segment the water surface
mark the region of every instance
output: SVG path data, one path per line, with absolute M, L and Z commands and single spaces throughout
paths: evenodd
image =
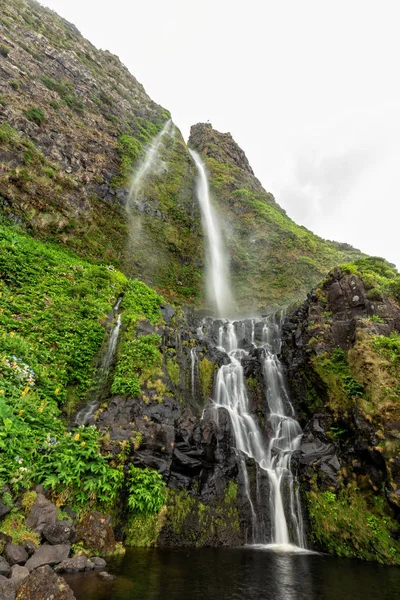
M 395 600 L 400 598 L 400 568 L 384 566 L 355 560 L 337 559 L 326 555 L 282 554 L 261 549 L 240 548 L 236 549 L 181 549 L 177 550 L 145 549 L 130 549 L 122 559 L 109 565 L 109 570 L 118 576 L 114 582 L 103 582 L 93 573 L 73 575 L 66 577 L 78 600 L 265 600 Z

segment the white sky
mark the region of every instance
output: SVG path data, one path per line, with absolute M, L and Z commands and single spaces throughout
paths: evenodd
M 368 253 L 383 256 L 400 267 L 400 163 L 400 84 L 399 69 L 400 47 L 400 4 L 395 0 L 206 0 L 199 2 L 180 0 L 41 0 L 44 4 L 72 22 L 96 46 L 117 54 L 154 100 L 171 111 L 174 121 L 187 138 L 191 124 L 209 120 L 217 130 L 230 132 L 246 153 L 257 176 L 293 219 L 325 238 L 348 242 Z

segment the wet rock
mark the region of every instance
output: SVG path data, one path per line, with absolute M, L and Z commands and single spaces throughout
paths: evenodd
M 7 577 L 8 577 L 11 571 L 11 569 L 10 565 L 4 558 L 0 556 L 0 575 Z
M 64 572 L 69 573 L 76 572 L 93 570 L 95 567 L 95 563 L 84 555 L 78 555 L 71 558 L 67 559 L 63 561 L 54 568 L 55 572 L 60 573 Z
M 98 573 L 98 577 L 104 581 L 111 581 L 116 579 L 116 576 L 109 573 L 105 571 L 102 571 Z
M 46 525 L 43 529 L 42 534 L 49 543 L 53 545 L 62 544 L 74 541 L 75 537 L 75 529 L 72 524 L 72 523 L 66 520 L 61 520 L 52 525 Z
M 81 541 L 86 548 L 100 554 L 107 555 L 113 551 L 116 543 L 113 529 L 110 520 L 102 514 L 96 511 L 92 511 L 87 513 L 80 522 L 77 529 L 77 541 Z
M 29 571 L 26 567 L 18 565 L 14 565 L 11 570 L 11 579 L 14 583 L 16 587 L 27 577 L 29 576 Z
M 55 574 L 51 568 L 46 565 L 35 569 L 19 586 L 14 600 L 76 600 L 72 591 L 64 579 Z
M 53 525 L 57 522 L 58 511 L 56 505 L 49 501 L 43 494 L 39 493 L 31 510 L 26 521 L 27 527 L 37 532 L 41 533 L 46 526 Z
M 43 565 L 55 565 L 67 559 L 70 551 L 70 544 L 62 544 L 60 545 L 43 545 L 39 547 L 26 563 L 25 566 L 31 571 Z
M 29 557 L 27 552 L 23 546 L 11 543 L 6 545 L 5 550 L 5 555 L 6 559 L 11 566 L 18 564 L 25 564 Z

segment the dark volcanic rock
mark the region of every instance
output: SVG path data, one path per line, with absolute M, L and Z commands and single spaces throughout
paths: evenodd
M 71 558 L 67 559 L 63 561 L 54 568 L 55 572 L 60 573 L 64 572 L 68 573 L 93 570 L 95 567 L 95 563 L 83 555 L 78 555 Z M 104 566 L 106 564 L 104 560 Z
M 39 493 L 26 521 L 26 525 L 30 528 L 40 533 L 41 533 L 46 526 L 54 525 L 57 521 L 58 511 L 56 505 L 49 501 L 44 495 Z
M 0 501 L 0 518 L 1 518 L 8 514 L 11 510 L 11 508 Z
M 11 566 L 17 564 L 25 564 L 28 559 L 28 554 L 24 547 L 19 545 L 13 544 L 6 544 L 5 552 L 5 556 L 8 562 Z
M 7 577 L 10 574 L 11 570 L 10 564 L 2 557 L 0 555 L 0 575 Z
M 26 563 L 25 566 L 31 571 L 42 565 L 55 565 L 67 559 L 70 551 L 70 544 L 63 544 L 59 545 L 41 545 Z
M 49 566 L 43 566 L 36 569 L 23 582 L 18 588 L 15 598 L 17 600 L 76 600 L 73 592 L 64 579 L 56 575 Z
M 63 544 L 68 542 L 73 543 L 75 536 L 75 529 L 71 523 L 67 520 L 59 521 L 52 525 L 46 525 L 43 529 L 42 534 L 47 541 L 53 545 L 59 544 Z

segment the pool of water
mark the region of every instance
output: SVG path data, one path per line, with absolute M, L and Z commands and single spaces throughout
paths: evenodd
M 130 549 L 122 559 L 109 564 L 109 571 L 117 575 L 116 581 L 102 582 L 95 573 L 71 575 L 66 577 L 78 600 L 263 600 L 400 600 L 400 567 L 390 567 L 354 560 L 338 559 L 325 555 L 284 553 L 262 548 L 242 548 L 238 549 L 181 549 L 177 550 L 145 549 Z

